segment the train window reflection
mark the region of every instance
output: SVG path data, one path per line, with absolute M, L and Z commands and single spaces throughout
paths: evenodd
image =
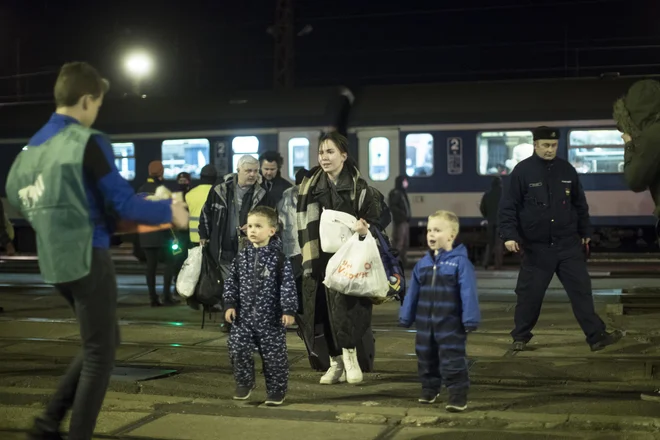
M 231 172 L 236 172 L 238 162 L 241 156 L 248 154 L 254 157 L 258 160 L 259 139 L 255 136 L 238 136 L 233 138 L 232 143 L 232 150 L 233 154 L 232 159 L 232 167 Z
M 417 134 L 408 134 L 405 139 L 406 147 L 406 175 L 413 177 L 427 177 L 433 175 L 434 171 L 434 155 L 433 148 L 434 140 L 432 135 L 427 133 L 421 133 Z
M 289 178 L 295 182 L 295 175 L 298 170 L 304 168 L 309 170 L 309 151 L 310 141 L 305 137 L 297 137 L 289 140 L 288 144 L 289 164 Z
M 112 145 L 115 161 L 115 165 L 123 178 L 129 181 L 135 179 L 135 148 L 134 143 L 130 142 L 124 143 L 112 143 Z
M 376 137 L 369 140 L 369 176 L 372 181 L 386 181 L 389 177 L 390 171 L 389 167 L 390 161 L 390 143 L 388 139 L 384 137 Z
M 617 130 L 604 130 L 577 130 L 569 132 L 568 160 L 580 174 L 604 173 L 622 173 L 624 161 L 624 142 L 621 137 L 621 133 Z
M 162 161 L 164 169 L 164 178 L 170 180 L 174 180 L 179 173 L 184 172 L 190 173 L 192 179 L 199 179 L 202 167 L 209 164 L 210 146 L 208 139 L 182 139 L 180 140 L 165 140 L 161 147 Z
M 533 145 L 533 135 L 531 131 L 510 131 L 506 132 L 482 132 L 477 135 L 478 174 L 483 175 L 505 175 L 510 174 L 514 167 L 521 161 L 531 156 L 534 150 Z

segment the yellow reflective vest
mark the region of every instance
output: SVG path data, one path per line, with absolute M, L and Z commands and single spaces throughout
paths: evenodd
M 202 209 L 208 197 L 208 195 L 213 186 L 209 184 L 201 184 L 192 189 L 186 194 L 185 198 L 189 211 L 189 231 L 190 241 L 197 244 L 200 240 L 199 231 L 199 222 Z

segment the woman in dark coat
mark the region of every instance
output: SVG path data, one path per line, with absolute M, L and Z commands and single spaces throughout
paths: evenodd
M 321 211 L 325 208 L 349 213 L 359 219 L 354 228 L 361 236 L 367 235 L 369 226 L 378 224 L 380 209 L 372 190 L 361 176 L 347 153 L 347 138 L 335 131 L 321 137 L 319 144 L 319 166 L 310 170 L 300 185 L 297 207 L 297 217 L 299 240 L 303 262 L 303 270 L 301 327 L 306 341 L 313 341 L 315 324 L 323 324 L 324 332 L 330 355 L 330 367 L 319 383 L 330 384 L 346 381 L 355 383 L 362 382 L 362 373 L 357 360 L 356 347 L 371 324 L 372 303 L 370 299 L 348 296 L 326 288 L 323 283 L 326 267 L 331 255 L 321 251 L 319 228 Z

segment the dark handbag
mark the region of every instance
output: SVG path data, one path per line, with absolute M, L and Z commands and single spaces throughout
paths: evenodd
M 222 297 L 224 290 L 224 284 L 221 275 L 220 269 L 216 264 L 210 253 L 209 249 L 205 246 L 202 250 L 202 263 L 199 281 L 196 287 L 195 297 L 198 302 L 205 306 L 212 307 L 222 302 Z

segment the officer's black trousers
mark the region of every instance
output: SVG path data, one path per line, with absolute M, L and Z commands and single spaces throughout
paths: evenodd
M 605 325 L 595 311 L 591 288 L 591 282 L 583 252 L 578 241 L 564 246 L 534 245 L 524 247 L 521 267 L 516 288 L 517 302 L 514 319 L 516 328 L 510 333 L 515 341 L 529 341 L 533 336 L 532 331 L 538 320 L 544 296 L 547 288 L 555 273 L 558 277 L 569 297 L 574 314 L 585 335 L 589 344 L 595 343 L 605 337 Z

